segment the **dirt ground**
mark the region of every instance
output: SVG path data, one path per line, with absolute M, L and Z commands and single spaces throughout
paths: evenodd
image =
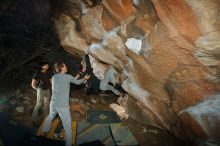
M 33 89 L 28 86 L 22 86 L 18 89 L 0 89 L 0 99 L 2 102 L 0 102 L 0 110 L 7 113 L 10 115 L 10 119 L 18 123 L 20 123 L 30 128 L 36 129 L 37 131 L 38 127 L 34 126 L 31 118 L 31 114 L 36 102 L 36 93 Z M 138 122 L 133 119 L 128 119 L 123 121 L 129 128 L 141 146 L 186 146 L 186 144 L 178 140 L 167 132 L 152 126 L 143 124 Z M 77 90 L 72 90 L 70 98 L 74 100 L 77 99 L 87 108 L 91 109 L 108 110 L 113 110 L 109 106 L 109 104 L 116 102 L 118 99 L 111 94 L 107 93 L 103 93 L 95 95 L 86 96 L 83 89 L 79 89 Z M 39 124 L 45 118 L 40 110 L 39 117 Z M 7 105 L 3 106 L 3 98 L 7 99 Z M 80 117 L 80 115 L 74 120 L 83 120 L 84 117 Z M 91 101 L 92 97 L 94 99 L 96 99 L 97 104 Z M 105 101 L 99 101 L 102 97 Z

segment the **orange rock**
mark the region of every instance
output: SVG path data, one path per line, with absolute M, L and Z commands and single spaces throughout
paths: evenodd
M 175 1 L 166 0 L 166 5 L 169 10 L 169 16 L 174 25 L 181 35 L 194 41 L 200 36 L 202 35 L 202 34 L 199 27 L 197 19 L 195 14 L 187 3 L 183 0 L 173 0 Z
M 208 97 L 202 102 L 198 103 L 183 110 L 179 113 L 179 116 L 184 124 L 183 125 L 188 128 L 187 129 L 188 134 L 194 134 L 194 137 L 206 138 L 210 137 L 215 138 L 219 138 L 220 136 L 217 126 L 220 124 L 219 115 L 220 108 L 219 107 L 219 102 L 220 102 L 218 93 L 217 95 L 212 95 Z
M 120 0 L 122 1 L 114 0 L 103 0 L 103 4 L 106 9 L 108 10 L 109 14 L 119 22 L 120 22 L 125 19 L 135 14 L 135 7 L 134 9 L 133 4 L 131 0 Z
M 195 120 L 190 114 L 186 113 L 181 113 L 183 114 L 179 115 L 182 122 L 184 132 L 189 136 L 187 137 L 190 137 L 192 141 L 195 137 L 205 138 L 203 137 L 207 138 L 208 137 L 203 129 L 200 124 L 196 121 Z
M 102 22 L 103 7 L 101 5 L 97 5 L 97 6 L 92 8 L 88 8 L 88 12 L 84 15 L 82 16 L 81 27 L 83 28 L 82 31 L 84 35 L 88 37 L 88 35 L 90 39 L 91 38 L 98 40 L 101 40 L 104 35 L 106 32 L 103 27 Z
M 152 28 L 151 24 L 149 23 L 150 19 L 148 17 L 147 19 L 147 14 L 146 17 L 141 18 L 142 17 L 137 17 L 135 21 L 136 27 L 137 25 L 140 29 L 141 27 L 141 30 L 145 33 L 150 32 L 150 31 Z
M 140 6 L 133 6 L 132 0 L 102 0 L 102 4 L 88 9 L 88 14 L 82 15 L 80 20 L 82 31 L 78 32 L 73 31 L 73 23 L 66 18 L 56 24 L 56 30 L 59 35 L 59 38 L 65 50 L 72 54 L 82 54 L 87 45 L 83 37 L 97 41 L 91 45 L 90 54 L 97 60 L 110 64 L 117 68 L 122 75 L 124 81 L 129 80 L 127 91 L 137 102 L 140 108 L 148 116 L 152 123 L 171 132 L 180 138 L 185 138 L 185 135 L 191 136 L 206 137 L 214 136 L 219 137 L 215 130 L 219 124 L 218 118 L 213 118 L 209 116 L 210 114 L 205 112 L 200 121 L 184 110 L 207 101 L 207 95 L 212 95 L 219 92 L 220 88 L 219 79 L 219 48 L 220 44 L 219 38 L 220 34 L 218 14 L 217 11 L 220 3 L 216 1 L 206 1 L 202 2 L 196 1 L 172 0 L 151 0 L 152 4 L 143 0 L 140 1 Z M 144 40 L 138 55 L 124 47 L 125 42 L 129 37 Z M 147 91 L 150 96 L 142 96 L 139 91 Z M 117 30 L 114 35 L 109 35 L 112 30 Z M 208 129 L 204 129 L 205 125 L 209 125 Z M 212 128 L 211 123 L 215 124 Z M 208 96 L 212 100 L 212 96 Z
M 102 24 L 105 30 L 108 31 L 109 31 L 118 26 L 120 25 L 111 17 L 113 16 L 110 16 L 105 10 L 103 13 L 102 20 Z
M 185 37 L 187 39 L 194 41 L 202 34 L 199 28 L 199 26 L 196 20 L 196 18 L 195 14 L 189 6 L 182 0 L 177 1 L 177 0 L 172 1 L 166 0 L 164 1 L 152 0 L 153 3 L 157 12 L 158 16 L 163 24 L 164 24 L 172 37 L 177 35 L 181 35 Z

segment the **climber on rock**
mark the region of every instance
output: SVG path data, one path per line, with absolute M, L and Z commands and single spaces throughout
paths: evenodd
M 106 67 L 104 68 L 107 68 L 104 74 L 104 78 L 102 79 L 100 79 L 94 74 L 93 69 L 91 66 L 90 59 L 88 54 L 87 53 L 81 63 L 83 69 L 80 71 L 84 72 L 80 74 L 88 74 L 90 75 L 90 79 L 87 81 L 86 85 L 87 91 L 86 89 L 87 95 L 91 93 L 97 93 L 101 90 L 102 91 L 112 91 L 115 95 L 120 96 L 122 96 L 124 92 L 120 84 L 119 83 L 119 76 L 117 76 L 117 71 L 113 68 L 114 67 L 105 63 L 101 63 Z

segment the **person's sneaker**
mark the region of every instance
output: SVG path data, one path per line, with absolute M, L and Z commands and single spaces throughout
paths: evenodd
M 54 134 L 53 136 L 58 139 L 64 139 L 64 137 L 60 134 Z
M 54 138 L 58 138 L 59 134 L 54 134 L 53 136 Z

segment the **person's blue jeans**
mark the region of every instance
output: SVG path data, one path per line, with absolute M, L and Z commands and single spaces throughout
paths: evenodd
M 71 117 L 69 107 L 65 108 L 59 108 L 52 104 L 50 104 L 50 110 L 49 115 L 46 120 L 43 128 L 43 132 L 49 132 L 49 131 L 51 127 L 52 122 L 57 114 L 59 115 L 63 125 L 65 132 L 65 145 L 67 146 L 71 146 L 72 144 L 72 129 L 71 122 L 72 124 Z

